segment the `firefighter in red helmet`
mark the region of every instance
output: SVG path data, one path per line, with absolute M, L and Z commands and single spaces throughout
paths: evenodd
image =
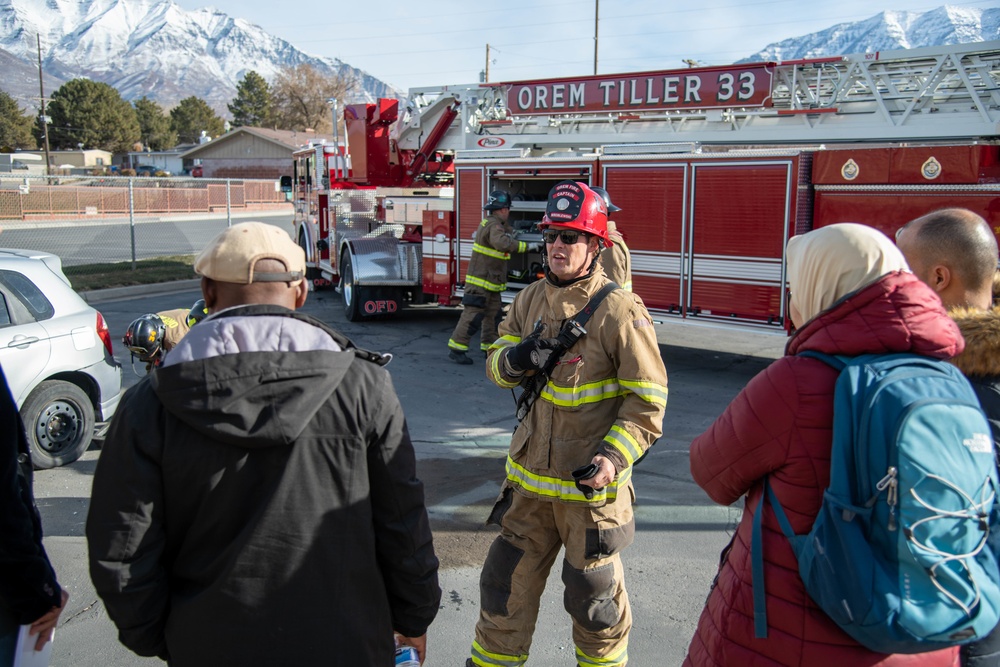
M 484 353 L 497 337 L 497 326 L 502 305 L 501 294 L 506 289 L 507 263 L 511 253 L 523 253 L 531 249 L 528 243 L 515 239 L 513 230 L 508 222 L 511 203 L 511 197 L 507 192 L 498 190 L 491 193 L 484 209 L 489 214 L 482 222 L 476 232 L 465 281 L 462 315 L 448 343 L 450 359 L 459 364 L 467 365 L 473 363 L 467 353 L 470 340 L 481 328 L 481 348 Z
M 609 241 L 606 204 L 582 182 L 562 181 L 550 191 L 542 226 L 546 257 L 546 279 L 531 284 L 517 295 L 500 327 L 501 337 L 489 348 L 487 376 L 501 388 L 523 387 L 516 412 L 520 422 L 511 439 L 503 488 L 488 520 L 502 528 L 482 567 L 480 616 L 467 666 L 519 666 L 527 661 L 543 588 L 561 547 L 565 547 L 562 574 L 578 664 L 623 667 L 628 661 L 628 637 L 632 621 L 619 553 L 633 540 L 631 467 L 661 434 L 668 382 L 650 317 L 640 297 L 616 287 L 605 276 L 597 255 Z

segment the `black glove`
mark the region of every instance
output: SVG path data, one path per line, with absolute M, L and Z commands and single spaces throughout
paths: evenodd
M 516 374 L 531 370 L 540 370 L 545 367 L 552 353 L 562 345 L 556 338 L 535 338 L 530 336 L 518 344 L 509 349 L 506 358 L 507 363 Z

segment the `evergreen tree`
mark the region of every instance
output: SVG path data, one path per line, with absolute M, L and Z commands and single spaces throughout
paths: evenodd
M 237 95 L 227 107 L 233 116 L 233 126 L 241 126 L 262 127 L 270 121 L 272 102 L 272 94 L 270 86 L 257 72 L 250 70 L 243 77 L 237 87 Z
M 317 132 L 332 133 L 332 113 L 327 101 L 331 98 L 339 99 L 342 108 L 347 96 L 356 90 L 356 81 L 351 77 L 338 74 L 326 75 L 310 65 L 302 64 L 292 67 L 287 67 L 277 73 L 273 86 L 274 104 L 274 112 L 277 126 L 283 129 L 298 130 L 312 129 Z
M 34 149 L 37 145 L 32 135 L 32 120 L 31 116 L 23 114 L 15 99 L 5 92 L 0 91 L 0 151 L 12 151 L 19 148 Z
M 49 129 L 50 146 L 54 149 L 75 150 L 82 144 L 84 148 L 109 150 L 114 153 L 126 153 L 140 137 L 140 129 L 134 108 L 112 86 L 87 79 L 75 79 L 66 83 L 53 93 L 48 106 L 48 114 L 51 118 Z M 42 141 L 42 129 L 37 122 L 34 129 L 37 141 Z
M 191 96 L 180 101 L 178 105 L 170 111 L 171 126 L 181 143 L 197 143 L 203 131 L 213 138 L 220 136 L 224 131 L 224 123 L 205 101 L 195 96 Z
M 152 151 L 160 151 L 169 149 L 177 145 L 177 134 L 172 130 L 170 117 L 166 115 L 160 105 L 145 96 L 133 102 L 140 129 L 141 142 Z

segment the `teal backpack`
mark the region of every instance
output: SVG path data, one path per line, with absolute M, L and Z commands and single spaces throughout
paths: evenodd
M 764 505 L 769 502 L 797 557 L 800 575 L 810 596 L 847 634 L 873 651 L 885 653 L 922 653 L 973 641 L 988 635 L 1000 618 L 1000 574 L 990 538 L 991 530 L 1000 530 L 997 467 L 989 427 L 970 384 L 955 367 L 946 362 L 911 354 L 867 355 L 851 358 L 807 352 L 798 355 L 817 358 L 841 371 L 835 389 L 830 481 L 811 532 L 796 536 L 776 496 L 765 478 L 763 496 L 753 519 L 752 558 L 755 633 L 758 638 L 767 637 L 761 526 Z

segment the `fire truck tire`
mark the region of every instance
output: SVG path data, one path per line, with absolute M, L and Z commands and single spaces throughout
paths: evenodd
M 298 236 L 298 245 L 304 250 L 308 263 L 308 260 L 311 255 L 304 229 L 300 229 Z M 309 266 L 307 265 L 305 278 L 311 282 L 317 279 L 322 278 L 322 274 L 318 267 L 314 266 Z
M 358 322 L 364 318 L 362 304 L 365 298 L 365 288 L 356 285 L 354 281 L 353 266 L 350 251 L 345 251 L 341 258 L 340 269 L 340 290 L 344 304 L 346 317 L 352 322 Z

